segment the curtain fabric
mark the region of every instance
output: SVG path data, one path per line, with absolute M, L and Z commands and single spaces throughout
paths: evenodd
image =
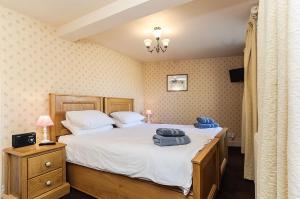
M 258 131 L 259 135 L 258 152 L 257 185 L 256 196 L 260 199 L 293 199 L 300 198 L 300 11 L 300 0 L 260 0 L 258 20 L 258 66 L 257 70 L 258 78 Z
M 245 153 L 244 168 L 244 178 L 251 180 L 255 179 L 254 178 L 254 135 L 257 131 L 257 34 L 256 23 L 257 15 L 251 14 L 249 19 L 248 24 L 246 35 L 246 43 L 244 51 L 244 92 L 243 97 L 242 120 L 242 152 Z

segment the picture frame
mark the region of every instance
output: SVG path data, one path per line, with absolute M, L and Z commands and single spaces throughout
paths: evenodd
M 167 75 L 167 91 L 170 92 L 187 91 L 188 91 L 188 74 L 175 74 L 173 75 Z

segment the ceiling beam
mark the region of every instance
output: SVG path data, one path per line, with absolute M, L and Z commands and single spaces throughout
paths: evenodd
M 131 21 L 163 10 L 168 8 L 186 3 L 193 0 L 117 0 L 112 3 L 98 9 L 90 13 L 72 21 L 60 27 L 57 32 L 59 36 L 65 39 L 72 41 L 76 41 L 102 32 L 112 28 Z

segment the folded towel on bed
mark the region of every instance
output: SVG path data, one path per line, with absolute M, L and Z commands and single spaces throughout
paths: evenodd
M 197 120 L 198 123 L 205 124 L 214 124 L 215 122 L 215 120 L 209 117 L 198 117 Z
M 185 135 L 186 136 L 176 137 L 166 137 L 159 135 L 155 134 L 153 137 L 154 144 L 158 145 L 159 146 L 167 146 L 184 145 L 190 143 L 191 141 L 189 137 Z
M 156 130 L 156 134 L 161 136 L 170 137 L 180 137 L 185 135 L 185 132 L 179 129 L 169 128 L 159 128 Z
M 197 128 L 203 129 L 208 128 L 215 128 L 219 127 L 219 124 L 218 123 L 208 124 L 199 123 L 195 123 L 194 126 Z

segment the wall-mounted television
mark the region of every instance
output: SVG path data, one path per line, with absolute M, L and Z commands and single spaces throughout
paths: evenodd
M 244 68 L 236 68 L 238 69 L 233 69 L 229 70 L 230 77 L 230 81 L 233 82 L 243 82 L 244 80 Z

